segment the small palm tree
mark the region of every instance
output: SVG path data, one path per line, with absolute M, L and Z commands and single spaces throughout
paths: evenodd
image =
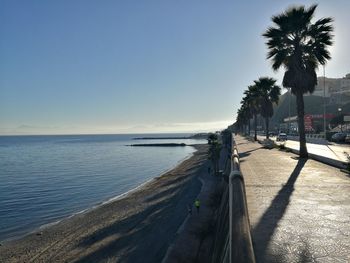
M 208 142 L 209 146 L 208 153 L 208 158 L 212 163 L 213 168 L 214 172 L 214 175 L 217 175 L 219 170 L 219 162 L 221 149 L 221 145 L 216 134 L 210 134 L 208 137 Z
M 281 89 L 279 86 L 275 85 L 276 81 L 275 79 L 267 77 L 262 77 L 255 81 L 254 81 L 259 90 L 260 102 L 260 113 L 265 119 L 266 129 L 266 139 L 270 138 L 269 137 L 269 118 L 273 116 L 274 111 L 273 110 L 273 103 L 278 103 L 280 94 L 281 94 Z
M 248 133 L 250 136 L 250 129 L 251 131 L 250 124 L 250 120 L 252 117 L 253 116 L 250 108 L 247 96 L 242 99 L 241 104 L 242 104 L 240 110 L 239 108 L 238 116 L 240 123 L 243 125 L 247 124 L 248 128 Z M 245 131 L 246 133 L 246 130 Z
M 247 124 L 248 130 L 248 134 L 250 137 L 251 128 L 250 121 L 253 116 L 250 108 L 249 107 L 249 106 L 246 102 L 243 106 L 242 111 L 243 109 L 243 114 L 246 125 Z
M 215 141 L 218 141 L 218 135 L 214 133 L 210 133 L 208 136 L 207 141 L 208 139 L 208 144 L 210 145 L 211 144 Z
M 252 86 L 248 86 L 248 90 L 247 90 L 243 93 L 247 96 L 243 99 L 245 99 L 250 110 L 251 114 L 254 118 L 254 140 L 257 141 L 257 115 L 259 114 L 260 110 L 260 93 L 259 88 L 255 85 L 250 85 Z
M 242 107 L 242 106 L 238 109 L 237 113 L 236 122 L 236 132 L 237 130 L 243 133 L 244 131 L 244 126 L 245 128 L 246 121 Z
M 332 25 L 333 19 L 328 17 L 317 20 L 315 23 L 311 23 L 317 5 L 313 5 L 307 9 L 303 6 L 291 7 L 281 14 L 271 17 L 275 27 L 269 27 L 263 36 L 267 38 L 267 45 L 269 50 L 267 58 L 272 60 L 272 66 L 273 70 L 278 70 L 282 65 L 286 70 L 283 80 L 283 87 L 291 87 L 291 92 L 296 96 L 300 147 L 300 157 L 308 157 L 306 145 L 304 117 L 304 105 L 303 94 L 308 92 L 312 93 L 317 83 L 317 76 L 315 70 L 318 68 L 319 64 L 324 65 L 331 57 L 327 48 L 333 44 L 332 39 L 333 26 Z

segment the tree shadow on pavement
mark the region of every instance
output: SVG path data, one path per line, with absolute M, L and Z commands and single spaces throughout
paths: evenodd
M 238 143 L 236 144 L 237 146 L 242 145 L 249 144 L 251 142 L 241 142 L 243 143 Z
M 303 249 L 302 247 L 301 252 L 299 256 L 299 262 L 302 263 L 313 262 L 313 258 L 311 253 L 310 252 L 310 247 L 308 243 L 306 242 L 308 241 L 303 241 Z
M 262 147 L 258 147 L 260 148 L 255 148 L 255 149 L 243 152 L 239 152 L 239 157 L 242 158 L 249 156 L 251 153 L 251 152 L 256 151 L 264 148 Z
M 294 190 L 294 185 L 300 173 L 308 159 L 299 159 L 297 164 L 286 183 L 280 190 L 276 196 L 272 201 L 270 205 L 264 213 L 257 225 L 256 225 L 252 231 L 253 243 L 256 257 L 259 262 L 269 262 L 277 259 L 271 258 L 271 253 L 267 253 L 267 249 L 278 223 L 283 216 L 289 204 L 291 196 Z

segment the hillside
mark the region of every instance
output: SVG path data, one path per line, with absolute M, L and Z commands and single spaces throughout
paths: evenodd
M 289 116 L 289 98 L 288 93 L 284 93 L 284 94 L 280 96 L 280 100 L 278 105 L 275 105 L 274 110 L 274 116 L 270 119 L 273 125 L 283 122 L 283 119 Z M 324 98 L 319 96 L 315 96 L 304 96 L 305 110 L 305 114 L 323 114 L 324 109 L 323 108 L 324 102 Z M 341 107 L 343 113 L 350 113 L 350 102 L 344 105 L 340 105 L 334 104 L 329 105 L 329 98 L 326 98 L 326 113 L 338 114 L 338 108 Z M 296 116 L 297 113 L 296 108 L 296 98 L 293 94 L 290 98 L 290 116 Z

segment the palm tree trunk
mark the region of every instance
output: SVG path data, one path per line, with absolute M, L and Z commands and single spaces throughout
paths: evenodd
M 248 134 L 250 137 L 250 129 L 251 131 L 250 122 L 250 118 L 248 121 Z
M 212 160 L 213 176 L 214 174 L 215 176 L 216 171 L 215 160 Z
M 258 115 L 254 114 L 254 140 L 257 141 L 257 116 Z
M 265 126 L 266 130 L 265 128 L 266 132 L 266 139 L 269 139 L 269 117 L 267 117 L 265 118 L 265 122 L 266 126 L 265 124 L 266 128 Z
M 298 119 L 299 139 L 300 146 L 299 155 L 302 158 L 307 158 L 308 156 L 308 154 L 306 144 L 305 130 L 304 117 L 304 104 L 303 95 L 301 91 L 298 91 L 296 94 L 297 111 Z

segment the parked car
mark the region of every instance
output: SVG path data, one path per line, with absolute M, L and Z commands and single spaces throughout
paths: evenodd
M 347 137 L 347 134 L 342 132 L 337 132 L 339 133 L 334 133 L 336 134 L 332 135 L 331 140 L 334 142 L 345 142 L 345 138 Z
M 269 136 L 272 137 L 276 136 L 276 133 L 274 132 L 269 132 Z
M 285 133 L 279 133 L 276 140 L 279 141 L 286 141 L 287 139 L 287 134 Z
M 350 133 L 348 133 L 345 138 L 345 143 L 350 143 Z

